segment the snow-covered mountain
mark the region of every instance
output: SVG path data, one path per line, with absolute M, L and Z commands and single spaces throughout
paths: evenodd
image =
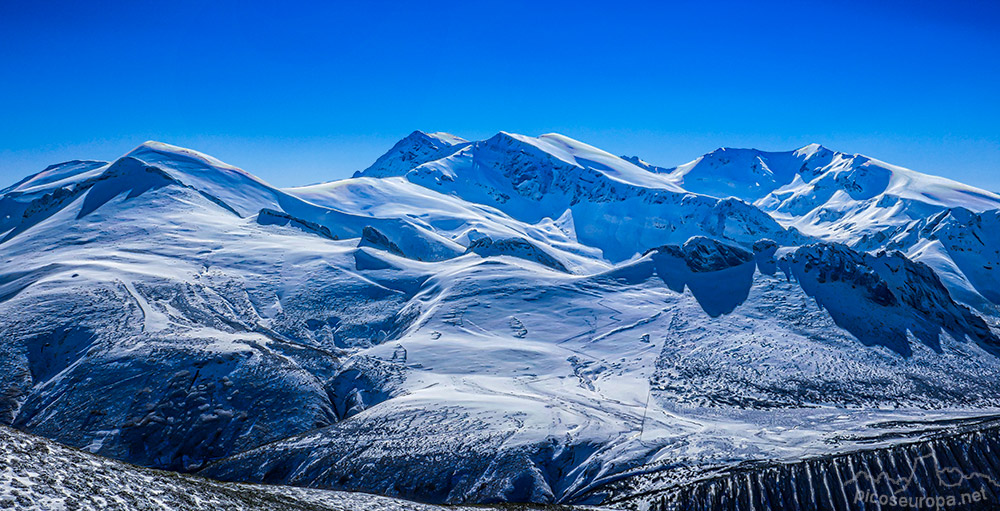
M 814 145 L 783 153 L 723 148 L 673 170 L 619 157 L 561 135 L 534 137 L 503 133 L 481 141 L 415 131 L 355 178 L 280 190 L 247 172 L 191 150 L 148 141 L 115 162 L 76 161 L 55 165 L 0 192 L 0 420 L 23 430 L 129 463 L 232 480 L 364 491 L 433 502 L 584 502 L 646 507 L 696 494 L 675 491 L 747 463 L 794 464 L 915 443 L 942 432 L 932 424 L 974 424 L 1000 409 L 999 196 L 966 185 Z
M 919 173 L 862 155 L 834 152 L 815 143 L 789 152 L 768 152 L 751 149 L 720 149 L 673 169 L 656 168 L 645 164 L 646 168 L 693 192 L 723 197 L 731 195 L 753 203 L 773 216 L 787 227 L 794 227 L 806 234 L 829 240 L 851 242 L 864 235 L 927 217 L 950 207 L 961 207 L 977 212 L 1000 209 L 1000 195 L 943 178 Z
M 799 243 L 803 238 L 787 231 L 768 215 L 739 199 L 723 199 L 691 193 L 665 178 L 606 152 L 558 134 L 549 134 L 536 138 L 502 132 L 484 141 L 452 145 L 443 157 L 432 159 L 414 158 L 411 162 L 420 164 L 408 169 L 395 165 L 396 159 L 383 157 L 385 165 L 377 163 L 358 176 L 401 176 L 411 183 L 473 203 L 491 206 L 520 222 L 536 225 L 544 221 L 551 222 L 581 244 L 600 249 L 605 260 L 619 262 L 647 249 L 667 242 L 682 242 L 693 235 L 707 233 L 721 238 L 748 243 L 764 237 Z M 417 138 L 408 151 L 398 145 L 389 153 L 422 154 L 423 138 Z M 450 137 L 437 144 L 443 146 Z

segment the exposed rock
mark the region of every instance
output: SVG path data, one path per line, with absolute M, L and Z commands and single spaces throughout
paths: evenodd
M 523 238 L 507 238 L 494 241 L 490 236 L 481 236 L 470 244 L 467 252 L 475 253 L 484 257 L 498 256 L 505 255 L 533 261 L 553 269 L 564 272 L 568 271 L 564 264 L 531 242 Z
M 667 245 L 648 250 L 646 254 L 657 252 L 670 255 L 684 260 L 688 268 L 693 272 L 700 273 L 718 271 L 738 266 L 753 261 L 753 254 L 741 248 L 725 244 L 711 238 L 700 236 L 695 236 L 686 241 L 682 246 Z
M 295 217 L 286 213 L 265 208 L 260 211 L 257 216 L 257 222 L 262 225 L 288 225 L 330 239 L 335 240 L 339 238 L 332 233 L 328 227 L 312 222 Z
M 392 241 L 380 231 L 370 226 L 365 226 L 360 240 L 358 246 L 365 247 L 365 246 L 387 251 L 397 255 L 405 257 L 404 253 L 397 244 Z

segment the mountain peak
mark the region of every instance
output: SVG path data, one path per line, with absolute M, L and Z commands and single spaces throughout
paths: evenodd
M 221 169 L 246 173 L 242 169 L 225 163 L 212 156 L 190 149 L 148 139 L 124 156 L 134 157 L 149 163 L 154 163 L 166 160 L 192 160 L 201 164 Z
M 50 165 L 41 171 L 28 176 L 12 185 L 0 190 L 0 195 L 16 192 L 20 194 L 33 193 L 44 193 L 63 184 L 67 184 L 82 179 L 96 175 L 101 171 L 99 169 L 109 164 L 108 162 L 93 160 L 72 160 L 61 163 Z M 79 177 L 85 173 L 86 177 Z
M 449 145 L 449 146 L 467 143 L 468 141 L 455 135 L 445 132 L 427 132 L 420 130 L 415 130 L 395 144 L 397 145 L 405 142 L 416 143 L 425 143 Z
M 886 477 L 904 477 L 913 460 L 883 455 L 928 432 L 927 410 L 937 424 L 994 426 L 980 419 L 1000 407 L 1000 340 L 991 329 L 1000 319 L 1000 198 L 948 181 L 812 145 L 782 152 L 721 148 L 671 172 L 650 172 L 645 161 L 617 157 L 564 135 L 527 136 L 503 132 L 480 142 L 417 130 L 395 145 L 365 178 L 281 191 L 201 153 L 150 140 L 111 164 L 73 163 L 51 168 L 24 188 L 0 197 L 0 417 L 4 422 L 135 463 L 223 479 L 385 491 L 427 500 L 595 503 L 607 498 L 632 507 L 693 507 L 673 490 L 691 484 L 700 506 L 728 487 L 705 477 L 721 470 L 752 482 L 730 494 L 771 497 L 778 476 L 800 482 L 768 502 L 805 502 L 882 460 L 900 468 Z M 987 437 L 980 451 L 940 442 L 941 452 L 969 453 L 970 467 L 993 450 Z M 780 475 L 759 472 L 783 465 Z
M 381 156 L 370 166 L 366 169 L 355 173 L 353 177 L 384 177 L 400 175 L 422 164 L 448 155 L 458 148 L 470 144 L 464 139 L 445 132 L 439 132 L 429 133 L 416 130 L 397 142 L 391 149 Z
M 465 143 L 469 142 L 467 140 L 461 137 L 445 132 L 433 132 L 429 133 L 424 133 L 425 136 L 444 142 L 450 143 L 452 145 L 456 145 Z
M 803 155 L 812 155 L 824 150 L 830 150 L 818 143 L 810 143 L 794 151 L 796 153 Z
M 159 168 L 176 181 L 211 196 L 239 215 L 244 216 L 255 214 L 262 208 L 278 209 L 276 202 L 281 193 L 259 178 L 235 166 L 226 163 L 212 156 L 194 150 L 156 141 L 146 141 L 125 155 L 125 157 L 134 158 L 146 164 Z

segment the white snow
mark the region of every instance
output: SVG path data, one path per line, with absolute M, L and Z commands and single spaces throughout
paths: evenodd
M 281 190 L 236 167 L 189 149 L 148 141 L 114 164 L 72 162 L 48 169 L 0 193 L 0 329 L 0 417 L 20 428 L 104 455 L 161 468 L 200 470 L 217 477 L 357 489 L 445 502 L 473 502 L 512 499 L 565 502 L 589 496 L 615 475 L 660 463 L 699 472 L 747 461 L 784 461 L 891 444 L 926 434 L 930 419 L 962 419 L 1000 411 L 1000 362 L 988 338 L 998 332 L 1000 195 L 814 144 L 782 153 L 726 148 L 670 170 L 622 158 L 558 134 L 530 137 L 505 132 L 478 142 L 441 133 L 414 132 L 355 178 Z M 219 496 L 207 489 L 197 505 L 210 508 Z M 307 491 L 271 489 L 291 499 L 306 499 Z M 927 264 L 935 273 L 923 271 L 888 250 Z M 473 249 L 488 240 L 503 247 L 493 252 Z M 148 502 L 169 502 L 169 487 Z

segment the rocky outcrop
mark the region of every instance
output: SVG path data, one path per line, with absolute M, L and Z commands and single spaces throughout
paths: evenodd
M 567 272 L 566 266 L 557 259 L 526 239 L 520 238 L 507 238 L 494 241 L 490 236 L 484 236 L 473 241 L 470 245 L 467 252 L 475 253 L 483 257 L 500 256 L 510 256 L 533 261 L 558 271 Z
M 997 351 L 1000 341 L 984 320 L 965 306 L 955 302 L 936 273 L 925 264 L 912 261 L 899 252 L 860 253 L 842 244 L 821 243 L 801 247 L 781 257 L 778 264 L 787 277 L 796 279 L 805 291 L 830 313 L 835 322 L 866 344 L 886 346 L 905 356 L 910 355 L 909 334 L 940 353 L 940 334 L 945 332 L 958 339 L 969 338 L 992 351 Z
M 401 256 L 405 257 L 403 250 L 380 231 L 370 226 L 364 226 L 361 238 L 357 247 L 370 247 L 389 252 Z
M 690 271 L 700 273 L 718 271 L 738 266 L 753 261 L 753 254 L 739 247 L 725 244 L 713 239 L 701 236 L 693 236 L 681 246 L 667 245 L 648 250 L 645 254 L 656 253 L 663 254 L 682 259 Z
M 667 245 L 649 250 L 644 254 L 651 257 L 656 273 L 670 289 L 679 292 L 689 289 L 705 312 L 713 317 L 729 313 L 746 300 L 752 283 L 755 268 L 753 254 L 741 248 L 701 236 L 693 236 L 681 246 Z
M 261 225 L 275 225 L 290 226 L 330 239 L 336 240 L 339 237 L 332 233 L 328 227 L 319 224 L 295 217 L 286 213 L 265 208 L 260 211 L 257 216 L 257 222 Z
M 860 288 L 862 296 L 878 305 L 893 306 L 898 304 L 898 300 L 880 274 L 868 265 L 863 255 L 843 245 L 822 243 L 806 246 L 795 251 L 790 257 L 782 260 L 782 267 L 788 272 L 791 265 L 801 269 L 801 273 L 807 274 L 818 284 L 824 284 L 828 282 L 842 282 L 854 289 Z

